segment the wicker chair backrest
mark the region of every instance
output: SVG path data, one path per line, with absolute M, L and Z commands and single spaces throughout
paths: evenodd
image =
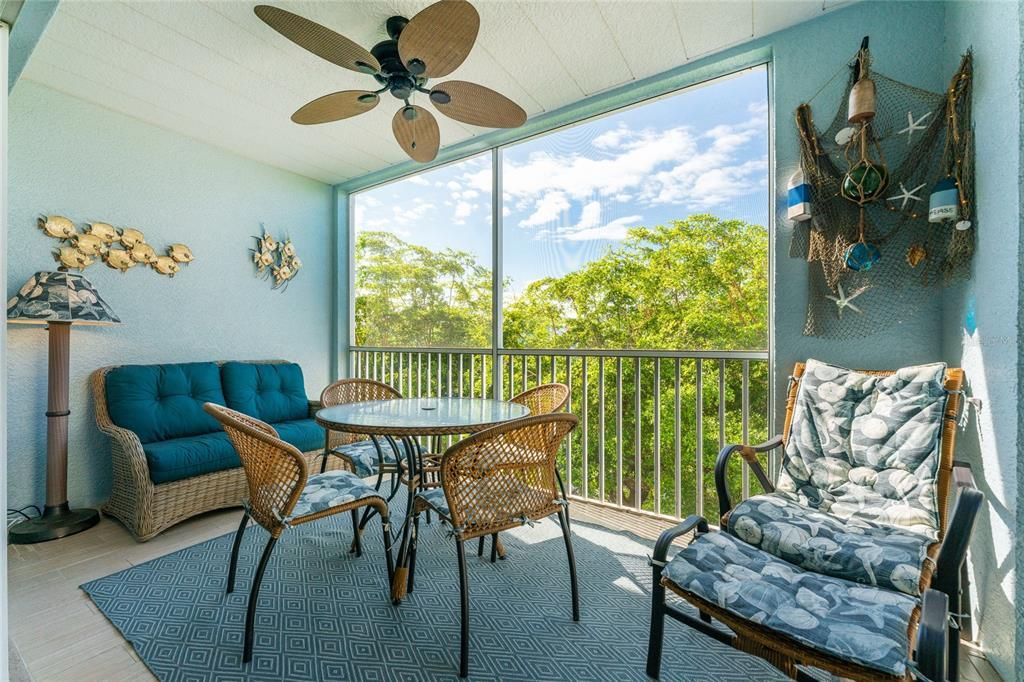
M 548 414 L 523 418 L 482 431 L 450 447 L 444 454 L 441 465 L 441 479 L 451 514 L 453 525 L 462 532 L 463 538 L 492 533 L 548 516 L 558 510 L 561 498 L 555 475 L 556 457 L 563 440 L 577 425 L 577 416 L 569 414 Z
M 529 408 L 531 416 L 559 412 L 565 409 L 569 396 L 569 387 L 560 383 L 549 383 L 532 388 L 511 398 L 510 402 L 521 404 Z
M 243 465 L 249 489 L 249 510 L 252 517 L 276 538 L 284 529 L 284 519 L 290 514 L 303 490 L 308 476 L 307 463 L 298 449 L 280 439 L 275 429 L 266 423 L 223 406 L 206 403 L 203 409 L 219 421 L 232 442 Z
M 375 380 L 358 378 L 338 380 L 324 389 L 320 397 L 320 402 L 323 407 L 328 407 L 356 402 L 396 399 L 402 398 L 402 394 L 391 386 Z

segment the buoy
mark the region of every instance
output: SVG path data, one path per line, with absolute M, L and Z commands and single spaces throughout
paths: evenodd
M 790 176 L 788 184 L 787 201 L 788 205 L 787 214 L 787 219 L 797 222 L 809 220 L 812 216 L 811 190 L 810 186 L 805 180 L 802 170 L 798 170 Z
M 938 182 L 932 190 L 929 201 L 929 211 L 928 218 L 930 223 L 939 223 L 957 218 L 958 194 L 956 182 L 952 177 L 946 177 Z

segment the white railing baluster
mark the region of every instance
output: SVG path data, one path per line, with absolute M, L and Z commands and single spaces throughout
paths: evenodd
M 661 358 L 656 358 L 654 369 L 653 410 L 654 417 L 653 432 L 654 441 L 653 445 L 654 453 L 653 473 L 654 501 L 653 509 L 656 514 L 661 514 L 661 432 L 660 415 L 661 403 L 660 399 L 661 391 Z
M 581 455 L 581 460 L 582 476 L 581 487 L 582 497 L 589 498 L 589 455 L 588 422 L 589 409 L 588 392 L 588 357 L 581 358 L 582 366 L 581 372 L 582 392 L 581 402 L 582 422 Z
M 633 495 L 634 499 L 634 505 L 636 509 L 642 509 L 642 418 L 641 373 L 641 359 L 637 356 L 634 360 L 634 487 Z
M 623 503 L 623 455 L 622 432 L 623 393 L 622 388 L 622 357 L 616 358 L 616 399 L 615 422 L 616 452 L 616 498 L 617 504 L 621 506 Z
M 702 360 L 698 357 L 696 364 L 695 391 L 696 415 L 695 429 L 696 441 L 696 454 L 695 481 L 696 488 L 695 511 L 697 515 L 703 516 L 704 509 L 703 468 L 704 464 L 703 451 L 703 387 Z

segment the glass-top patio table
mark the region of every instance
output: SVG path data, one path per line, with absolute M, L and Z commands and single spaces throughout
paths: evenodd
M 397 604 L 406 591 L 404 583 L 408 578 L 408 550 L 410 539 L 413 499 L 417 491 L 417 474 L 422 468 L 423 451 L 417 439 L 422 436 L 442 436 L 468 434 L 530 415 L 530 409 L 521 404 L 482 398 L 415 398 L 349 403 L 321 409 L 314 415 L 317 423 L 329 430 L 386 438 L 395 452 L 397 461 L 402 460 L 404 450 L 409 480 L 406 513 L 392 587 L 392 600 Z M 395 439 L 402 439 L 404 448 L 399 448 Z M 364 516 L 360 529 L 368 519 Z

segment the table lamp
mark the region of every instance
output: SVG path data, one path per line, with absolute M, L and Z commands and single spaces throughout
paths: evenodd
M 119 319 L 83 275 L 60 271 L 35 273 L 7 304 L 7 316 L 10 323 L 44 324 L 48 326 L 49 348 L 47 423 L 46 503 L 41 517 L 15 523 L 7 532 L 10 543 L 25 544 L 57 539 L 86 530 L 98 522 L 99 515 L 96 509 L 71 510 L 67 498 L 68 420 L 69 413 L 69 353 L 70 329 L 72 324 L 106 325 L 120 323 Z

